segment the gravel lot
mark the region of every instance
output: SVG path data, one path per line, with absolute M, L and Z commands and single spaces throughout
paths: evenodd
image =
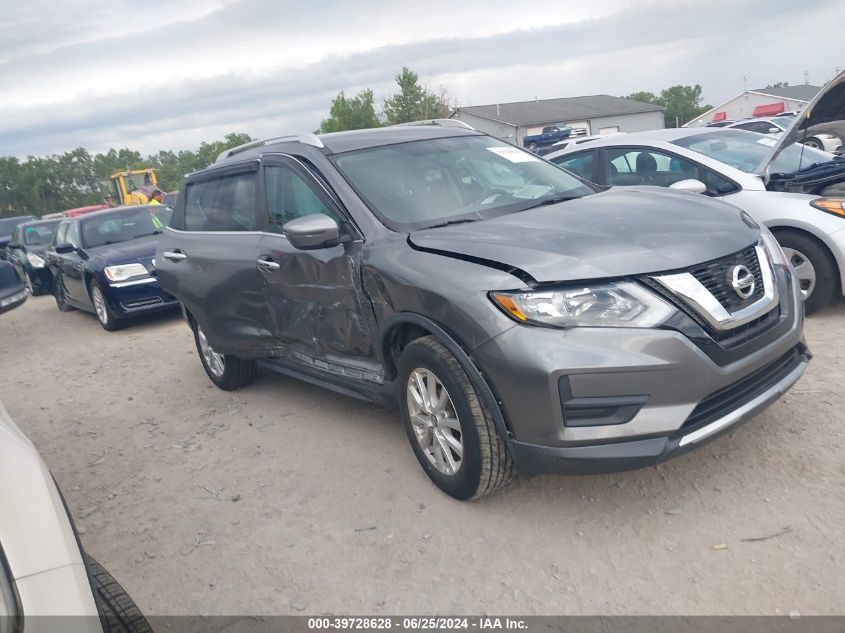
M 1 318 L 0 396 L 16 422 L 31 438 L 59 481 L 88 548 L 124 585 L 146 614 L 426 613 L 597 614 L 824 614 L 845 613 L 845 445 L 844 436 L 845 302 L 809 320 L 806 335 L 816 358 L 796 388 L 768 411 L 731 434 L 671 462 L 639 471 L 592 477 L 542 477 L 517 481 L 500 495 L 477 503 L 459 503 L 438 492 L 418 468 L 396 413 L 267 372 L 246 390 L 228 394 L 213 388 L 201 368 L 189 329 L 176 314 L 107 334 L 90 314 L 57 312 L 52 297 L 37 297 Z

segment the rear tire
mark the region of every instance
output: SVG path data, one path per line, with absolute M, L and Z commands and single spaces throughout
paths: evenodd
M 68 312 L 74 310 L 72 306 L 68 305 L 64 289 L 63 279 L 61 274 L 56 274 L 54 282 L 54 297 L 59 311 L 64 312 Z
M 530 152 L 535 153 L 537 153 L 538 147 L 536 143 L 530 143 L 527 148 Z
M 152 629 L 148 622 L 122 586 L 113 578 L 109 572 L 87 553 L 83 553 L 84 560 L 96 605 L 100 614 L 100 619 L 104 633 L 152 633 Z
M 228 391 L 235 390 L 248 385 L 254 381 L 258 372 L 258 367 L 255 361 L 241 359 L 236 356 L 225 354 L 217 354 L 207 340 L 201 327 L 194 322 L 193 327 L 195 341 L 201 362 L 206 373 L 211 380 L 218 388 Z
M 400 406 L 407 435 L 420 465 L 434 484 L 447 494 L 459 500 L 479 498 L 507 485 L 513 476 L 513 462 L 509 450 L 497 431 L 490 412 L 476 392 L 471 381 L 456 358 L 434 337 L 428 336 L 413 341 L 405 347 L 399 361 Z M 410 389 L 416 386 L 416 395 L 422 395 L 426 391 L 417 381 L 419 376 L 424 376 L 425 386 L 430 389 L 432 379 L 436 386 L 428 395 L 429 404 L 435 399 L 445 404 L 439 410 L 446 409 L 447 413 L 428 415 L 414 402 L 419 402 Z M 450 458 L 436 455 L 438 445 L 443 448 L 461 446 L 460 452 L 452 450 Z M 453 463 L 457 457 L 460 461 L 456 469 Z M 459 423 L 459 433 L 455 422 Z
M 819 310 L 831 302 L 839 285 L 839 276 L 836 264 L 832 257 L 825 247 L 814 238 L 802 233 L 794 231 L 783 230 L 773 233 L 795 269 L 801 283 L 804 295 L 804 302 L 805 314 L 809 315 Z

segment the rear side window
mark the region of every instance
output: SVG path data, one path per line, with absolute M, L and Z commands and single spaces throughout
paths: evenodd
M 217 178 L 192 183 L 187 187 L 186 194 L 184 216 L 185 229 L 191 231 L 254 231 L 260 229 L 256 209 L 256 198 L 257 176 L 256 172 L 227 175 Z
M 595 151 L 589 151 L 572 155 L 563 156 L 553 159 L 552 162 L 561 167 L 587 180 L 594 181 Z

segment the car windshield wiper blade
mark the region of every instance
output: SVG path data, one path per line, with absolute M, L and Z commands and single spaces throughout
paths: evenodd
M 482 218 L 466 218 L 464 219 L 457 219 L 445 221 L 441 223 L 436 224 L 424 227 L 425 229 L 438 228 L 453 225 L 473 222 Z
M 573 200 L 582 197 L 575 195 L 559 195 L 561 196 L 556 196 L 538 199 L 535 203 L 525 207 L 521 210 L 526 210 Z

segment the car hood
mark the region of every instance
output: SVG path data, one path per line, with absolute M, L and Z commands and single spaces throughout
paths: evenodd
M 159 235 L 152 235 L 139 238 L 133 240 L 95 247 L 87 249 L 88 253 L 102 260 L 104 266 L 140 262 L 149 268 L 155 253 Z
M 793 143 L 801 140 L 806 130 L 816 125 L 836 123 L 845 124 L 845 70 L 823 87 L 799 116 L 794 117 L 795 120 L 789 128 L 779 137 L 770 154 L 758 167 L 756 171 L 760 175 L 765 176 L 771 165 L 784 149 Z
M 621 277 L 681 269 L 739 251 L 758 240 L 760 230 L 735 207 L 695 194 L 684 193 L 653 187 L 623 187 L 570 201 L 471 223 L 417 231 L 409 235 L 409 244 L 419 249 L 478 262 L 512 272 L 527 282 L 552 282 Z

